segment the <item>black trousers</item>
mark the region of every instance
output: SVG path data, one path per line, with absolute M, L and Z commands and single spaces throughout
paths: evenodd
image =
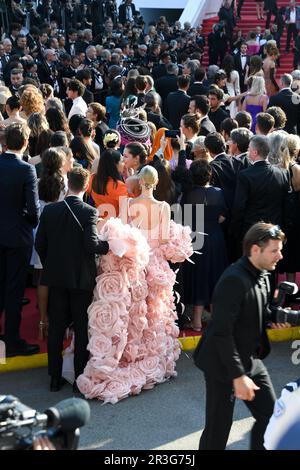
M 292 35 L 295 42 L 298 35 L 298 31 L 296 25 L 297 24 L 288 24 L 287 27 L 287 35 L 286 50 L 289 50 L 290 46 L 290 44 Z
M 89 354 L 87 350 L 88 340 L 88 317 L 87 310 L 92 300 L 92 292 L 74 289 L 70 289 L 55 287 L 49 287 L 48 314 L 49 319 L 48 342 L 48 372 L 50 376 L 56 377 L 60 377 L 62 372 L 62 359 L 63 341 L 66 328 L 73 322 L 74 326 L 75 339 L 74 352 L 74 361 L 75 379 L 81 374 L 88 360 Z
M 273 8 L 267 11 L 266 27 L 265 25 L 266 30 L 267 29 L 269 29 L 271 20 L 272 14 L 274 15 L 274 23 L 276 23 L 277 13 L 277 8 Z
M 30 258 L 32 250 L 31 246 L 21 247 L 7 247 L 0 244 L 0 314 L 5 311 L 5 327 L 4 340 L 7 347 L 13 347 L 17 346 L 20 339 L 20 333 L 19 333 L 21 321 L 22 300 L 26 284 L 27 271 L 29 266 Z
M 239 0 L 237 8 L 237 16 L 241 17 L 240 16 L 241 10 L 243 6 L 244 2 L 244 0 Z
M 206 388 L 206 419 L 205 428 L 201 436 L 199 446 L 199 450 L 224 450 L 226 446 L 232 424 L 235 399 L 233 392 L 232 382 L 228 383 L 221 382 L 205 374 Z M 244 401 L 244 402 L 256 420 L 251 432 L 251 441 L 250 446 L 251 450 L 264 450 L 263 443 L 263 437 L 270 418 L 272 416 L 274 405 L 276 398 L 272 383 L 265 367 L 261 361 L 256 359 L 253 366 L 251 373 L 247 374 L 261 390 L 256 391 L 254 401 Z

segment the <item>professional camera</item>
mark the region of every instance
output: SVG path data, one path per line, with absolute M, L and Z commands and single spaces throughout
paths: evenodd
M 300 310 L 292 310 L 288 308 L 283 308 L 282 306 L 284 303 L 286 295 L 295 295 L 298 291 L 298 286 L 294 283 L 288 282 L 284 281 L 286 282 L 281 282 L 278 286 L 278 296 L 272 301 L 270 305 L 271 315 L 271 321 L 274 323 L 288 323 L 292 326 L 296 326 L 300 325 Z
M 40 436 L 46 436 L 51 440 L 56 450 L 76 450 L 78 446 L 80 433 L 79 428 L 86 424 L 89 420 L 90 416 L 90 408 L 88 404 L 85 400 L 78 398 L 72 398 L 66 399 L 60 402 L 55 406 L 48 409 L 43 413 L 40 413 L 35 410 L 28 407 L 19 401 L 16 397 L 9 395 L 0 396 L 0 450 L 32 450 L 33 446 L 33 438 Z

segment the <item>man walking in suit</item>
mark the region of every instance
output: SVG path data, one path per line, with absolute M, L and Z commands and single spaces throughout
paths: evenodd
M 201 117 L 200 128 L 198 135 L 201 136 L 205 136 L 212 132 L 216 131 L 214 124 L 209 120 L 208 113 L 210 108 L 208 96 L 204 95 L 195 95 L 191 97 L 188 111 L 190 115 L 191 114 L 199 113 Z
M 74 368 L 75 372 L 75 379 L 82 373 L 88 359 L 89 354 L 87 350 L 88 338 L 88 317 L 87 310 L 92 300 L 97 269 L 95 255 L 106 254 L 109 248 L 107 242 L 99 240 L 96 226 L 98 218 L 97 210 L 86 204 L 82 200 L 88 185 L 89 173 L 81 168 L 74 168 L 68 175 L 68 195 L 64 201 L 48 205 L 43 211 L 37 233 L 35 245 L 43 266 L 42 284 L 49 286 L 48 318 L 49 322 L 48 339 L 48 371 L 51 378 L 50 391 L 58 391 L 61 386 L 63 340 L 66 327 L 73 321 L 75 334 Z M 73 386 L 74 391 L 77 391 L 76 380 Z
M 282 225 L 284 218 L 284 209 L 290 189 L 289 176 L 287 171 L 272 165 L 267 160 L 269 149 L 269 142 L 266 136 L 257 135 L 251 138 L 248 152 L 249 157 L 253 164 L 246 169 L 239 172 L 238 176 L 233 209 L 233 213 L 231 229 L 232 234 L 234 234 L 238 242 L 242 240 L 244 235 L 251 226 L 261 220 L 265 220 L 274 224 Z
M 282 257 L 281 252 L 285 236 L 278 226 L 261 222 L 251 227 L 245 236 L 243 243 L 244 256 L 225 270 L 214 290 L 212 301 L 213 317 L 194 354 L 195 364 L 204 372 L 206 385 L 206 421 L 199 445 L 199 450 L 225 450 L 232 423 L 234 404 L 236 398 L 243 400 L 255 419 L 251 434 L 251 450 L 264 450 L 263 439 L 265 431 L 272 413 L 276 397 L 268 372 L 261 360 L 268 355 L 270 348 L 266 330 L 268 307 L 270 299 L 270 291 L 267 271 L 274 271 L 278 262 Z
M 293 37 L 294 41 L 296 41 L 297 36 L 300 29 L 300 7 L 295 5 L 296 4 L 295 0 L 291 0 L 290 5 L 291 6 L 286 8 L 286 13 L 285 18 L 287 26 L 287 39 L 285 52 L 289 52 L 291 38 Z
M 134 20 L 134 15 L 136 14 L 136 10 L 135 6 L 132 2 L 132 0 L 123 0 L 123 2 L 119 7 L 119 22 L 123 24 L 127 22 L 131 22 L 131 24 Z
M 240 51 L 235 54 L 234 58 L 235 64 L 235 68 L 237 71 L 239 75 L 240 83 L 240 88 L 242 93 L 246 91 L 247 87 L 245 83 L 245 79 L 247 68 L 248 66 L 249 68 L 250 61 L 250 57 L 247 53 L 248 46 L 246 42 L 242 42 L 240 46 Z
M 287 133 L 297 134 L 297 125 L 299 125 L 300 119 L 300 107 L 299 96 L 291 90 L 291 86 L 293 81 L 293 77 L 289 74 L 282 74 L 280 81 L 280 92 L 270 97 L 269 107 L 276 106 L 280 108 L 285 112 L 287 120 L 284 129 Z
M 21 311 L 23 298 L 33 243 L 32 230 L 37 226 L 39 217 L 39 205 L 36 173 L 33 166 L 22 160 L 23 154 L 27 147 L 30 131 L 26 124 L 14 123 L 5 128 L 5 135 L 7 150 L 0 157 L 0 314 L 5 311 L 5 327 L 4 340 L 6 344 L 6 353 L 8 357 L 19 355 L 31 355 L 39 352 L 39 346 L 28 344 L 20 338 Z
M 186 114 L 187 114 L 190 102 L 190 96 L 186 94 L 190 84 L 190 80 L 189 76 L 185 75 L 178 76 L 178 91 L 172 92 L 168 94 L 167 101 L 167 117 L 174 130 L 179 129 L 181 118 Z

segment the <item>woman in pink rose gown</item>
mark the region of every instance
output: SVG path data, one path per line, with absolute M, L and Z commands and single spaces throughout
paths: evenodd
M 108 240 L 110 247 L 109 253 L 101 258 L 99 275 L 95 289 L 93 302 L 89 308 L 89 344 L 90 358 L 84 372 L 77 380 L 78 387 L 86 398 L 95 398 L 113 404 L 126 397 L 138 394 L 143 390 L 153 388 L 155 384 L 164 382 L 171 377 L 176 376 L 175 365 L 180 353 L 179 330 L 175 322 L 177 318 L 174 301 L 173 291 L 176 275 L 169 266 L 168 260 L 174 263 L 182 262 L 193 254 L 189 227 L 184 227 L 170 220 L 170 206 L 165 202 L 156 201 L 153 196 L 153 191 L 158 181 L 157 171 L 153 167 L 145 166 L 138 175 L 142 190 L 140 197 L 125 201 L 121 206 L 120 219 L 109 219 L 100 232 L 100 238 Z

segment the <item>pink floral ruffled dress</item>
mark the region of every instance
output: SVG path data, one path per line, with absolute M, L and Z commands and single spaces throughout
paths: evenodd
M 174 303 L 173 291 L 176 275 L 169 266 L 167 259 L 174 263 L 182 262 L 193 254 L 189 227 L 184 227 L 171 221 L 169 242 L 162 245 L 157 244 L 151 247 L 139 229 L 123 224 L 120 219 L 109 219 L 100 233 L 108 240 L 110 247 L 109 253 L 101 258 L 100 271 L 94 293 L 94 299 L 88 311 L 89 317 L 89 344 L 90 358 L 83 374 L 78 377 L 77 382 L 79 389 L 88 399 L 97 398 L 105 402 L 114 404 L 130 395 L 137 395 L 144 389 L 152 389 L 156 383 L 160 383 L 177 374 L 175 370 L 175 364 L 180 354 L 180 344 L 177 338 L 179 331 L 175 323 L 177 316 Z

